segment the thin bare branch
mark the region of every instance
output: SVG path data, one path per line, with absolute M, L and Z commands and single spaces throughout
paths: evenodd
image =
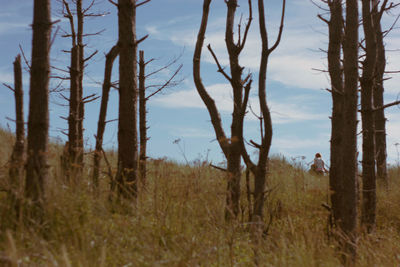
M 98 51 L 97 49 L 96 51 L 91 54 L 91 55 L 84 59 L 84 62 L 88 61 L 99 52 Z
M 27 59 L 24 52 L 22 47 L 20 43 L 19 46 L 19 47 L 25 63 L 30 71 L 31 67 L 28 60 Z
M 85 16 L 86 12 L 88 12 L 93 6 L 95 2 L 95 0 L 92 0 L 92 1 L 87 8 L 85 8 L 82 12 Z
M 170 79 L 167 80 L 161 87 L 151 94 L 145 98 L 146 101 L 150 98 L 158 93 L 168 86 L 175 77 L 181 70 L 183 66 L 183 64 L 181 64 L 170 78 Z
M 108 0 L 108 2 L 109 2 L 118 8 L 118 4 L 115 2 L 111 0 Z
M 136 45 L 140 44 L 142 42 L 146 39 L 147 39 L 149 35 L 146 35 L 140 39 L 136 41 Z
M 218 68 L 218 72 L 219 72 L 230 82 L 232 82 L 232 78 L 227 74 L 221 66 L 213 50 L 212 49 L 210 44 L 209 43 L 207 47 L 210 52 L 216 63 Z
M 280 43 L 283 30 L 284 24 L 285 10 L 286 4 L 286 0 L 283 0 L 282 9 L 281 20 L 279 30 L 278 36 L 276 41 L 274 45 L 269 49 L 268 50 L 269 53 L 271 53 L 276 49 L 279 44 Z
M 135 9 L 136 8 L 147 3 L 151 1 L 152 0 L 145 0 L 135 5 Z
M 221 171 L 225 172 L 229 171 L 227 169 L 214 165 L 210 163 L 210 166 Z
M 13 92 L 15 93 L 15 89 L 11 86 L 5 83 L 2 84 Z
M 252 16 L 252 7 L 251 0 L 248 0 L 249 10 L 249 14 L 248 23 L 246 25 L 243 37 L 243 40 L 241 44 L 239 39 L 239 46 L 238 44 L 239 50 L 239 54 L 242 49 L 243 49 L 247 39 L 248 34 L 253 17 Z M 239 31 L 240 33 L 240 30 Z
M 395 101 L 391 103 L 389 103 L 379 107 L 376 107 L 372 110 L 375 111 L 385 109 L 393 106 L 398 105 L 400 104 L 400 101 Z

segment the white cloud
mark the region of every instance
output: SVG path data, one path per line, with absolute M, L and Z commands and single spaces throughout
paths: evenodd
M 8 73 L 2 72 L 0 70 L 0 83 L 4 83 L 9 84 L 11 85 L 14 81 L 13 75 L 12 73 Z
M 149 26 L 151 25 L 147 26 L 146 25 L 145 29 L 148 33 L 152 35 L 156 35 L 159 34 L 159 31 L 157 27 L 155 26 Z
M 301 102 L 297 101 L 292 101 L 288 98 L 285 102 L 279 101 L 281 102 L 269 101 L 269 102 L 273 123 L 282 124 L 303 121 L 308 121 L 323 120 L 327 118 L 327 115 L 315 112 Z M 167 95 L 160 96 L 154 99 L 152 103 L 154 105 L 160 105 L 169 108 L 206 108 L 200 97 L 195 89 L 185 90 L 177 91 Z M 229 84 L 214 84 L 206 87 L 208 91 L 215 101 L 218 108 L 222 113 L 228 114 L 232 113 L 233 107 L 231 88 Z M 252 96 L 249 101 L 255 113 L 259 114 L 258 98 Z M 246 117 L 247 120 L 257 120 L 250 112 Z
M 17 30 L 22 30 L 20 29 L 27 30 L 29 29 L 29 23 L 23 23 L 5 22 L 0 22 L 0 34 L 11 33 L 15 32 Z

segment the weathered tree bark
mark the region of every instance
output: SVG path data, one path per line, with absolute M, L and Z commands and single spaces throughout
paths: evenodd
M 264 230 L 264 216 L 263 212 L 265 199 L 265 191 L 267 183 L 267 176 L 268 158 L 271 145 L 273 132 L 271 114 L 267 103 L 266 86 L 267 69 L 269 57 L 274 50 L 276 49 L 280 42 L 283 30 L 286 2 L 285 0 L 282 1 L 282 10 L 280 26 L 277 38 L 274 44 L 270 46 L 265 20 L 264 1 L 262 0 L 258 0 L 258 9 L 260 33 L 262 44 L 261 60 L 259 69 L 258 94 L 262 120 L 264 124 L 261 124 L 261 146 L 252 142 L 259 149 L 257 166 L 252 162 L 246 150 L 243 135 L 243 118 L 241 121 L 241 131 L 240 135 L 242 155 L 247 166 L 253 174 L 255 178 L 253 220 L 258 226 L 258 230 Z M 245 90 L 245 94 L 241 116 L 245 116 L 250 87 L 249 83 Z
M 373 95 L 375 107 L 380 107 L 384 106 L 384 76 L 386 65 L 386 59 L 381 22 L 382 12 L 374 12 L 373 17 L 374 27 L 376 36 L 377 48 L 377 60 L 375 72 L 375 86 Z M 383 180 L 387 186 L 388 182 L 387 163 L 386 129 L 386 119 L 384 109 L 380 109 L 375 111 L 374 115 L 375 131 L 375 146 L 377 178 Z M 373 0 L 373 5 L 378 8 L 378 0 Z M 387 4 L 382 4 L 381 10 L 384 10 L 386 5 Z
M 45 201 L 45 190 L 44 186 L 48 173 L 47 155 L 48 149 L 48 129 L 49 125 L 48 96 L 49 92 L 48 88 L 50 71 L 49 68 L 50 42 L 51 29 L 50 0 L 34 0 L 33 30 L 32 55 L 30 86 L 30 96 L 28 126 L 28 137 L 26 175 L 26 197 L 31 200 L 33 206 L 30 210 L 32 216 L 37 216 L 40 220 L 43 213 L 43 204 Z
M 78 155 L 77 160 L 79 171 L 79 173 L 82 173 L 84 162 L 84 138 L 83 134 L 84 130 L 83 126 L 84 116 L 84 112 L 83 89 L 83 77 L 85 64 L 84 55 L 83 32 L 84 19 L 84 15 L 82 9 L 82 0 L 76 0 L 77 18 L 77 44 L 79 52 L 79 73 L 78 77 L 79 81 L 78 92 L 79 101 L 78 122 L 78 146 L 80 151 Z
M 104 130 L 105 132 L 107 109 L 110 89 L 111 87 L 111 80 L 113 64 L 115 59 L 119 53 L 119 48 L 117 44 L 110 50 L 106 56 L 105 70 L 104 75 L 104 79 L 102 89 L 102 95 L 99 116 L 97 132 L 96 139 L 96 144 L 93 159 L 93 183 L 95 191 L 98 188 L 99 184 L 100 168 L 101 158 L 103 147 L 102 149 Z
M 227 157 L 227 162 L 228 178 L 227 189 L 228 193 L 227 198 L 227 207 L 229 207 L 226 214 L 229 218 L 230 214 L 236 217 L 240 211 L 240 191 L 241 169 L 241 151 L 240 140 L 242 129 L 241 130 L 243 123 L 240 121 L 244 119 L 241 116 L 242 111 L 243 87 L 242 73 L 244 68 L 239 63 L 239 55 L 241 51 L 240 46 L 243 44 L 235 44 L 234 37 L 234 26 L 236 9 L 238 5 L 237 0 L 231 0 L 226 2 L 227 6 L 227 11 L 225 37 L 226 46 L 229 56 L 230 71 L 231 75 L 230 81 L 233 93 L 233 108 L 231 130 L 231 136 L 229 150 Z
M 146 104 L 147 100 L 145 94 L 145 67 L 146 65 L 144 59 L 144 51 L 140 50 L 139 53 L 139 119 L 140 141 L 139 167 L 140 176 L 140 180 L 143 186 L 146 184 L 146 174 L 147 170 L 146 166 L 147 160 L 146 152 L 147 144 L 147 128 L 146 113 L 147 115 Z
M 329 33 L 328 62 L 328 69 L 331 81 L 332 106 L 331 129 L 331 135 L 330 158 L 331 159 L 329 177 L 329 183 L 331 195 L 331 199 L 332 215 L 335 222 L 336 222 L 342 218 L 341 212 L 342 207 L 340 194 L 342 190 L 343 181 L 342 180 L 343 175 L 342 171 L 342 142 L 343 116 L 343 74 L 341 62 L 341 51 L 343 39 L 343 19 L 342 0 L 334 0 L 329 3 L 330 13 L 331 15 L 329 23 L 328 21 Z
M 17 218 L 19 217 L 21 210 L 20 208 L 21 204 L 21 199 L 23 196 L 23 179 L 25 159 L 25 137 L 23 103 L 23 86 L 22 79 L 21 58 L 19 54 L 13 63 L 14 67 L 14 94 L 15 100 L 16 122 L 16 139 L 10 161 L 9 173 L 10 183 L 10 198 L 11 206 L 13 206 L 16 213 Z
M 80 137 L 82 122 L 81 111 L 82 104 L 83 106 L 81 89 L 82 81 L 82 75 L 81 66 L 83 66 L 81 51 L 83 53 L 82 37 L 83 17 L 81 4 L 81 0 L 79 0 L 75 3 L 78 20 L 78 30 L 76 33 L 75 29 L 74 16 L 70 9 L 68 2 L 64 0 L 63 1 L 66 11 L 64 16 L 69 19 L 71 32 L 70 34 L 72 45 L 69 71 L 70 75 L 70 88 L 69 105 L 68 128 L 68 141 L 65 146 L 65 155 L 63 155 L 63 170 L 67 179 L 67 181 L 76 183 L 81 175 L 83 167 L 83 144 L 81 136 Z
M 79 175 L 80 166 L 79 161 L 80 154 L 82 153 L 79 141 L 79 105 L 80 101 L 79 94 L 79 49 L 76 44 L 72 47 L 71 54 L 70 79 L 70 91 L 69 104 L 70 108 L 68 120 L 68 159 L 67 179 L 72 182 L 75 182 L 79 180 L 77 176 Z
M 221 67 L 216 56 L 208 44 L 208 48 L 215 60 L 218 67 L 218 71 L 229 81 L 232 87 L 233 95 L 233 111 L 231 129 L 231 139 L 227 138 L 223 129 L 220 115 L 213 99 L 211 98 L 202 82 L 200 72 L 200 63 L 201 55 L 207 24 L 211 0 L 204 0 L 203 5 L 203 12 L 201 24 L 198 35 L 193 60 L 193 74 L 195 85 L 200 96 L 208 109 L 217 139 L 227 161 L 227 176 L 228 180 L 227 185 L 226 211 L 225 213 L 226 219 L 235 218 L 238 216 L 240 210 L 239 199 L 240 201 L 241 155 L 241 137 L 243 120 L 242 112 L 243 106 L 243 91 L 246 83 L 249 83 L 250 75 L 246 79 L 242 79 L 243 68 L 239 64 L 239 56 L 244 46 L 251 20 L 251 14 L 242 39 L 240 37 L 237 43 L 234 42 L 233 30 L 235 14 L 237 5 L 237 0 L 232 0 L 226 1 L 227 7 L 227 12 L 225 38 L 226 45 L 229 56 L 230 71 L 231 77 Z
M 373 12 L 376 13 L 376 7 L 372 13 L 371 6 L 372 0 L 362 0 L 362 6 L 363 28 L 364 29 L 366 57 L 363 63 L 362 76 L 360 80 L 361 88 L 361 106 L 362 128 L 363 143 L 362 144 L 362 174 L 363 186 L 362 211 L 361 222 L 368 232 L 372 232 L 375 227 L 376 219 L 376 184 L 375 161 L 375 138 L 373 93 L 375 82 L 375 75 L 377 54 L 376 33 L 373 21 Z
M 357 104 L 358 98 L 357 94 L 358 86 L 358 28 L 359 23 L 358 0 L 346 0 L 346 11 L 344 43 L 343 49 L 344 61 L 344 73 L 345 77 L 344 86 L 344 95 L 343 112 L 344 116 L 343 133 L 343 155 L 342 159 L 343 173 L 343 182 L 341 198 L 343 202 L 341 215 L 342 217 L 338 222 L 340 228 L 346 237 L 343 241 L 346 254 L 346 262 L 350 263 L 355 261 L 356 251 L 357 201 Z
M 137 125 L 137 121 L 136 117 L 137 109 L 137 54 L 136 25 L 136 8 L 134 0 L 118 0 L 118 12 L 119 40 L 118 45 L 120 49 L 119 66 L 119 119 L 118 142 L 118 169 L 116 178 L 118 189 L 118 194 L 126 198 L 136 197 L 137 193 L 137 172 L 138 164 Z

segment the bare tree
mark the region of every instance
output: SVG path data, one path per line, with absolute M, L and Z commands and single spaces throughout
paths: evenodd
M 22 80 L 21 57 L 22 56 L 18 55 L 13 63 L 14 67 L 14 89 L 10 86 L 6 85 L 6 86 L 13 91 L 15 99 L 16 125 L 16 139 L 10 161 L 9 173 L 10 183 L 10 189 L 9 196 L 11 205 L 14 209 L 18 218 L 21 211 L 21 198 L 23 195 L 24 170 L 25 158 L 25 127 L 24 123 L 23 100 L 23 87 Z
M 28 137 L 26 175 L 26 197 L 30 199 L 33 206 L 30 210 L 33 216 L 38 216 L 40 220 L 43 210 L 43 204 L 45 200 L 45 190 L 44 186 L 48 173 L 47 155 L 48 147 L 48 131 L 49 123 L 48 96 L 49 92 L 48 88 L 50 67 L 49 69 L 50 42 L 51 28 L 52 27 L 50 11 L 50 0 L 34 0 L 34 7 L 33 23 L 32 60 L 30 72 L 30 96 L 28 126 Z
M 243 38 L 241 38 L 240 31 L 237 44 L 234 40 L 234 35 L 233 31 L 235 14 L 237 6 L 237 0 L 231 0 L 225 1 L 227 8 L 225 39 L 227 50 L 229 55 L 230 75 L 222 68 L 210 45 L 208 47 L 218 67 L 218 71 L 228 80 L 232 88 L 233 96 L 233 109 L 231 129 L 231 137 L 228 139 L 222 126 L 220 115 L 214 100 L 209 94 L 202 81 L 200 71 L 200 65 L 202 49 L 206 31 L 211 0 L 204 0 L 203 5 L 203 11 L 201 25 L 198 33 L 196 45 L 193 58 L 193 75 L 195 84 L 198 92 L 209 112 L 217 140 L 227 160 L 227 189 L 226 218 L 236 217 L 239 213 L 240 207 L 239 203 L 240 197 L 241 159 L 242 148 L 240 140 L 241 140 L 244 115 L 247 104 L 248 94 L 250 89 L 251 83 L 250 75 L 243 79 L 242 74 L 244 68 L 239 65 L 239 56 L 245 44 L 252 19 L 251 1 L 249 1 L 249 19 L 244 31 Z M 245 91 L 245 96 L 242 95 Z
M 107 53 L 106 57 L 104 77 L 104 80 L 102 88 L 102 95 L 99 116 L 97 132 L 96 139 L 96 144 L 93 159 L 93 181 L 94 189 L 96 190 L 99 184 L 100 165 L 103 148 L 102 149 L 104 130 L 105 132 L 107 109 L 110 89 L 111 87 L 111 79 L 113 64 L 115 59 L 119 53 L 119 48 L 117 44 Z
M 343 255 L 343 261 L 347 264 L 352 264 L 355 260 L 356 251 L 357 201 L 357 130 L 358 74 L 358 28 L 359 24 L 358 19 L 358 4 L 357 0 L 346 0 L 345 13 L 345 20 L 343 16 L 342 0 L 323 0 L 329 7 L 331 16 L 329 21 L 321 16 L 318 16 L 328 24 L 329 30 L 328 65 L 331 82 L 331 90 L 333 102 L 332 117 L 331 158 L 330 180 L 331 198 L 333 222 L 338 228 L 339 234 L 337 236 L 342 247 Z M 343 58 L 341 58 L 341 51 L 343 51 Z
M 180 56 L 174 59 L 169 63 L 162 67 L 146 75 L 146 65 L 154 60 L 150 59 L 149 61 L 145 62 L 144 55 L 144 51 L 140 49 L 139 54 L 139 123 L 140 143 L 139 164 L 139 168 L 140 178 L 142 185 L 146 185 L 147 161 L 147 142 L 149 139 L 147 136 L 147 131 L 149 127 L 147 125 L 147 101 L 152 97 L 163 91 L 164 89 L 178 85 L 181 81 L 175 79 L 177 75 L 184 65 L 180 64 L 170 77 L 163 84 L 157 85 L 150 85 L 146 86 L 146 79 L 164 70 L 168 69 L 177 62 Z M 146 97 L 146 90 L 150 87 L 156 88 L 153 92 L 149 92 Z
M 276 41 L 270 46 L 265 20 L 264 1 L 262 0 L 258 0 L 258 9 L 260 33 L 262 43 L 261 60 L 259 69 L 258 92 L 258 98 L 260 106 L 261 114 L 260 118 L 261 122 L 261 143 L 259 144 L 251 140 L 250 143 L 258 149 L 258 160 L 257 164 L 253 163 L 246 149 L 243 136 L 243 118 L 241 127 L 242 132 L 240 140 L 241 140 L 242 152 L 243 158 L 248 168 L 254 176 L 255 180 L 253 216 L 252 221 L 260 225 L 259 230 L 264 228 L 263 220 L 264 218 L 263 211 L 266 192 L 267 172 L 269 151 L 271 146 L 273 130 L 272 129 L 272 125 L 271 114 L 267 103 L 266 86 L 266 80 L 268 61 L 271 54 L 278 46 L 280 42 L 283 30 L 286 2 L 285 0 L 282 1 L 282 9 L 281 20 L 278 35 Z M 247 104 L 248 97 L 250 88 L 246 88 L 245 100 L 244 104 Z M 241 114 L 244 118 L 245 112 L 245 106 Z M 251 83 L 247 85 L 250 87 Z
M 388 183 L 387 160 L 386 129 L 386 119 L 384 109 L 395 103 L 396 102 L 386 105 L 384 103 L 384 77 L 386 66 L 386 53 L 384 43 L 384 37 L 393 27 L 384 33 L 382 30 L 381 22 L 383 13 L 388 11 L 400 5 L 399 3 L 395 4 L 392 2 L 389 4 L 388 0 L 381 1 L 373 0 L 373 6 L 377 9 L 373 14 L 373 21 L 377 45 L 377 60 L 375 72 L 375 85 L 373 94 L 375 111 L 374 113 L 375 135 L 375 146 L 377 178 L 383 180 L 387 187 Z M 379 8 L 380 1 L 382 3 Z
M 375 137 L 373 92 L 376 74 L 375 73 L 376 67 L 377 51 L 376 32 L 372 14 L 377 12 L 376 6 L 372 9 L 370 0 L 362 0 L 362 17 L 365 40 L 365 51 L 366 55 L 363 63 L 362 76 L 360 80 L 361 88 L 361 103 L 362 133 L 363 138 L 362 147 L 362 172 L 363 188 L 362 192 L 363 196 L 362 213 L 361 222 L 366 228 L 368 232 L 371 232 L 375 226 L 376 194 L 375 152 Z
M 343 133 L 343 146 L 342 155 L 343 181 L 341 195 L 342 203 L 341 210 L 342 208 L 341 217 L 338 221 L 340 228 L 346 236 L 344 247 L 347 253 L 346 262 L 355 262 L 356 249 L 357 203 L 357 111 L 358 97 L 357 93 L 358 89 L 358 29 L 359 23 L 358 0 L 346 0 L 346 12 L 343 50 L 344 60 L 344 91 L 343 112 L 344 116 Z
M 119 194 L 126 198 L 136 197 L 137 192 L 138 147 L 137 136 L 137 45 L 147 37 L 137 40 L 136 36 L 136 8 L 141 5 L 150 1 L 146 0 L 138 3 L 134 0 L 118 0 L 118 20 L 119 30 L 118 45 L 120 50 L 119 65 L 119 108 L 118 143 L 118 168 L 116 178 Z
M 69 52 L 71 57 L 71 64 L 69 68 L 70 92 L 70 98 L 64 97 L 69 102 L 68 131 L 68 141 L 66 145 L 66 149 L 67 155 L 62 155 L 66 162 L 66 174 L 68 178 L 76 179 L 82 173 L 83 165 L 83 156 L 84 152 L 83 137 L 84 104 L 98 98 L 93 96 L 83 97 L 83 74 L 86 61 L 93 57 L 97 52 L 92 53 L 89 57 L 85 59 L 84 54 L 83 36 L 96 35 L 100 33 L 87 34 L 85 35 L 83 31 L 84 18 L 88 16 L 99 16 L 103 14 L 97 14 L 89 13 L 89 11 L 95 2 L 95 0 L 92 1 L 87 8 L 83 9 L 82 6 L 82 0 L 78 0 L 74 1 L 75 7 L 74 11 L 71 10 L 67 0 L 62 0 L 64 17 L 68 18 L 70 25 L 70 33 L 63 34 L 63 37 L 71 38 L 72 44 L 72 48 Z M 74 19 L 76 17 L 76 24 Z
M 144 59 L 144 51 L 140 49 L 139 54 L 139 121 L 140 143 L 139 162 L 139 166 L 140 180 L 143 186 L 146 184 L 146 174 L 147 170 L 146 166 L 147 160 L 147 139 L 148 141 L 147 132 L 147 125 L 146 116 L 147 112 L 146 108 L 145 83 L 145 71 L 146 63 Z
M 343 39 L 343 29 L 344 21 L 343 17 L 342 0 L 333 0 L 327 2 L 330 10 L 330 20 L 328 21 L 319 16 L 328 24 L 329 32 L 328 63 L 328 67 L 331 83 L 332 106 L 331 129 L 330 163 L 329 182 L 331 196 L 332 214 L 334 221 L 340 220 L 342 216 L 342 199 L 340 195 L 342 191 L 343 182 L 342 179 L 343 175 L 342 160 L 343 154 L 342 149 L 342 142 L 343 138 L 342 133 L 344 116 L 343 111 L 344 83 L 342 60 L 341 55 Z

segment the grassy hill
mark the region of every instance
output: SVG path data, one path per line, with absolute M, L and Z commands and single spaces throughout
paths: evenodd
M 57 160 L 61 150 L 60 146 L 52 145 L 50 156 L 51 161 L 50 178 L 47 184 L 47 199 L 45 219 L 43 225 L 35 225 L 28 228 L 20 224 L 16 229 L 10 229 L 10 219 L 5 192 L 0 193 L 0 259 L 12 260 L 13 266 L 253 266 L 256 258 L 261 266 L 340 266 L 334 241 L 327 237 L 327 211 L 320 204 L 327 201 L 328 178 L 312 176 L 283 158 L 272 158 L 268 185 L 270 189 L 265 212 L 267 220 L 273 218 L 267 237 L 259 243 L 252 242 L 249 235 L 247 220 L 247 207 L 245 179 L 242 188 L 242 213 L 238 221 L 227 223 L 224 219 L 224 212 L 226 183 L 224 173 L 210 167 L 206 163 L 199 161 L 190 166 L 177 164 L 166 160 L 155 160 L 150 162 L 147 187 L 141 190 L 136 203 L 117 203 L 109 201 L 108 179 L 106 175 L 102 176 L 100 193 L 96 198 L 91 191 L 90 178 L 90 157 L 79 185 L 73 187 L 65 185 L 60 177 Z M 391 169 L 390 189 L 378 188 L 378 227 L 373 235 L 360 235 L 358 250 L 358 266 L 400 266 L 400 202 L 399 169 Z M 5 164 L 10 154 L 13 136 L 0 130 L 1 154 L 0 184 L 5 184 L 7 169 Z M 115 162 L 115 155 L 109 151 L 109 160 Z

